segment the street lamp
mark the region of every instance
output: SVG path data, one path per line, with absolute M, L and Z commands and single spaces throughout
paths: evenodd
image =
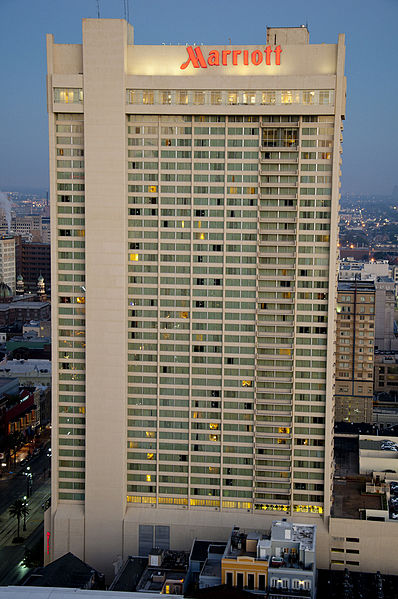
M 47 455 L 48 460 L 48 464 L 49 474 L 51 471 L 51 467 L 52 451 L 51 447 L 49 447 L 46 455 Z
M 24 473 L 27 479 L 27 487 L 26 494 L 28 498 L 30 497 L 32 493 L 33 481 L 33 474 L 30 472 L 30 468 L 29 465 Z
M 24 506 L 23 513 L 24 520 L 23 523 L 23 531 L 26 531 L 26 519 L 28 503 L 27 500 L 27 496 L 24 496 L 23 501 L 23 508 Z

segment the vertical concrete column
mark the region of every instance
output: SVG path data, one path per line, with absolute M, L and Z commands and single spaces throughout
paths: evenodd
M 127 260 L 125 113 L 125 70 L 127 47 L 127 22 L 120 20 L 106 20 L 88 19 L 83 21 L 84 124 L 85 136 L 86 282 L 86 424 L 86 505 L 90 508 L 85 510 L 85 560 L 106 574 L 112 572 L 112 562 L 121 551 L 126 497 L 126 460 L 127 312 L 126 308 Z

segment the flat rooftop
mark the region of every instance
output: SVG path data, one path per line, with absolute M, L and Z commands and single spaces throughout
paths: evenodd
M 211 559 L 207 559 L 200 573 L 201 576 L 214 577 L 220 578 L 221 580 L 221 560 Z
M 344 280 L 338 282 L 338 291 L 345 291 L 350 292 L 355 290 L 365 292 L 375 292 L 375 286 L 373 281 L 348 281 Z
M 383 494 L 365 494 L 366 482 L 372 481 L 371 476 L 363 475 L 359 475 L 359 447 L 358 438 L 337 437 L 335 440 L 335 473 L 333 489 L 333 494 L 332 517 L 345 518 L 360 519 L 361 515 L 361 510 L 382 509 Z
M 280 520 L 272 522 L 271 535 L 271 542 L 276 541 L 286 541 L 298 543 L 301 549 L 305 549 L 312 550 L 314 546 L 315 535 L 316 527 L 313 525 L 305 525 L 289 522 L 285 520 Z

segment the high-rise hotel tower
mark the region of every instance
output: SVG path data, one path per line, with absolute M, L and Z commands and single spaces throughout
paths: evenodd
M 345 109 L 344 36 L 334 45 L 310 45 L 307 28 L 269 28 L 264 42 L 254 46 L 133 45 L 133 28 L 123 20 L 83 20 L 83 45 L 58 45 L 48 36 L 48 96 L 52 217 L 53 393 L 53 462 L 52 505 L 46 516 L 46 540 L 49 560 L 70 550 L 100 569 L 108 570 L 117 555 L 144 554 L 153 546 L 187 548 L 194 536 L 226 538 L 233 524 L 255 529 L 280 516 L 327 522 L 331 504 L 334 354 L 338 206 L 342 126 Z

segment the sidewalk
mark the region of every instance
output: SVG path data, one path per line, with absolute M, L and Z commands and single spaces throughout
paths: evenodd
M 21 518 L 20 529 L 20 534 L 25 540 L 32 533 L 43 520 L 44 516 L 44 512 L 42 506 L 43 502 L 51 495 L 51 482 L 48 478 L 39 488 L 34 491 L 28 502 L 30 510 L 29 514 L 26 520 L 26 531 L 23 531 L 23 518 Z M 12 542 L 13 538 L 17 536 L 17 519 L 10 516 L 8 508 L 0 514 L 0 547 L 11 546 L 16 546 Z

